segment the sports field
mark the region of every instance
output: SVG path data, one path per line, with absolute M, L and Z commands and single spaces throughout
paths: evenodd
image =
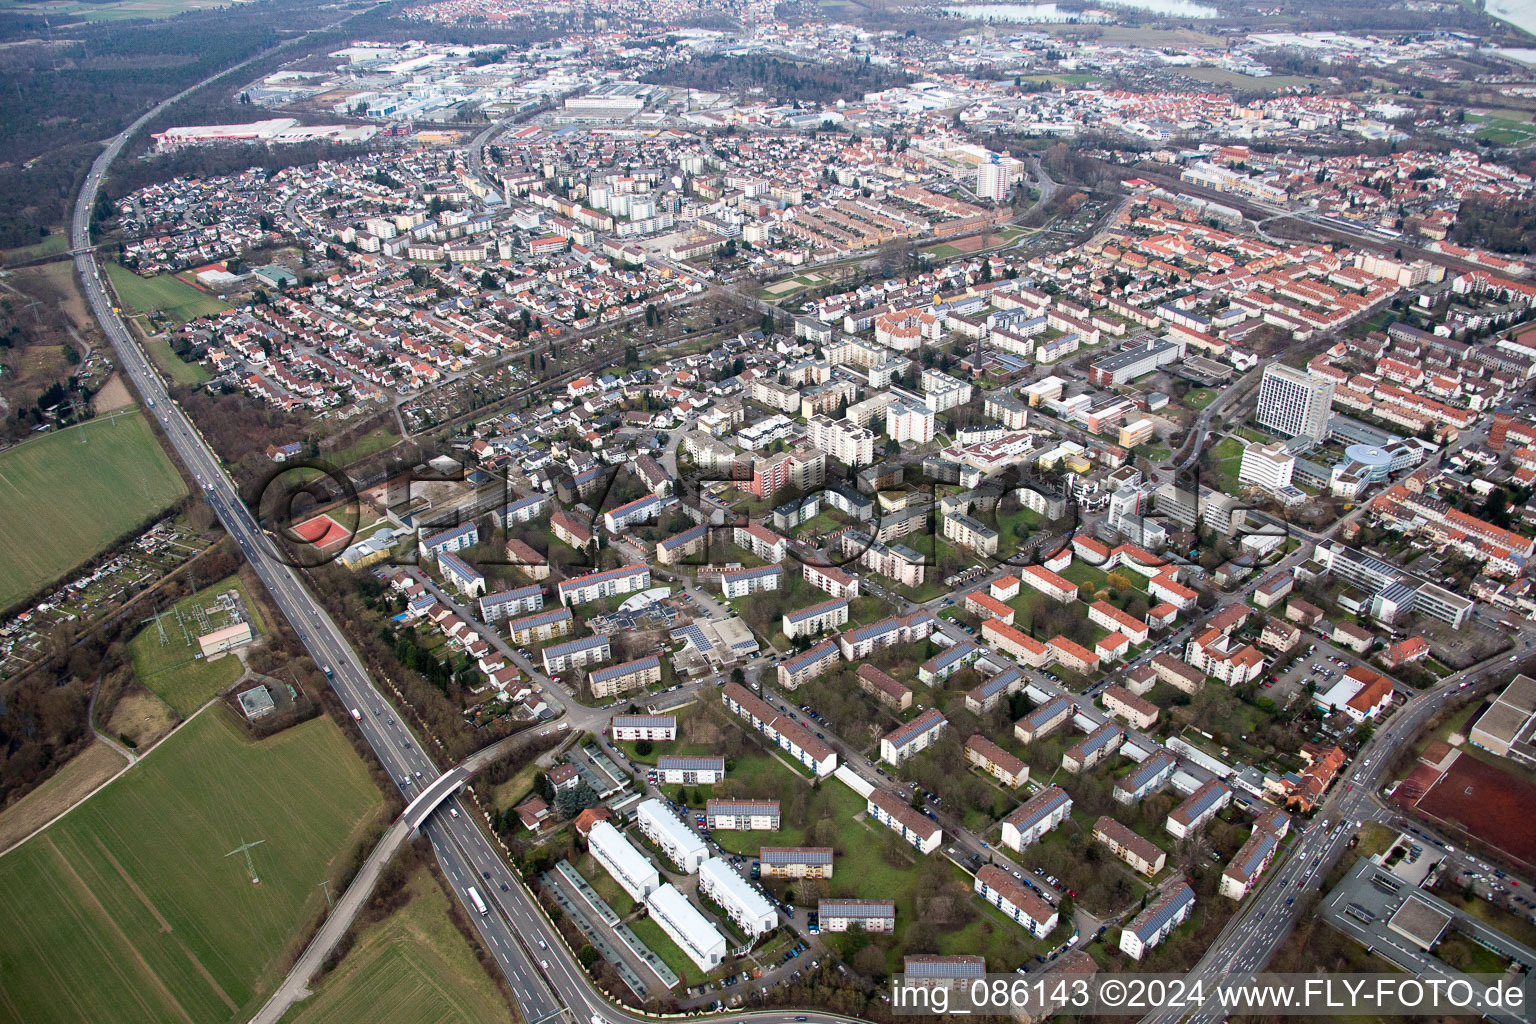
M 201 291 L 171 275 L 163 274 L 150 278 L 144 278 L 117 263 L 108 263 L 107 268 L 112 287 L 123 304 L 139 312 L 163 311 L 183 322 L 228 308 L 228 304 L 211 294 Z
M 418 869 L 409 882 L 410 902 L 388 918 L 361 931 L 356 944 L 337 968 L 325 977 L 315 996 L 283 1017 L 284 1024 L 350 1024 L 361 1021 L 377 1024 L 486 1024 L 509 1019 L 507 1004 L 477 961 L 473 950 L 451 921 L 449 903 L 440 886 L 425 869 Z
M 102 417 L 66 430 L 37 437 L 0 454 L 0 609 L 95 556 L 123 533 L 181 499 L 187 490 L 139 410 Z
M 319 882 L 329 877 L 333 885 L 383 804 L 381 796 L 334 722 L 324 717 L 305 722 L 259 744 L 248 741 L 221 709 L 210 709 L 163 743 L 150 756 L 54 826 L 0 860 L 0 1021 L 35 1023 L 96 1021 L 198 1024 L 248 1018 L 282 972 L 292 943 L 325 905 Z M 252 885 L 243 854 L 227 855 L 245 842 L 259 842 L 248 854 L 261 884 Z
M 241 662 L 233 651 L 211 659 L 201 658 L 197 638 L 205 633 L 231 624 L 236 621 L 220 596 L 233 589 L 239 596 L 239 605 L 258 636 L 265 630 L 257 611 L 239 578 L 234 576 L 202 588 L 170 608 L 160 608 L 159 625 L 152 623 L 142 628 L 129 643 L 134 670 L 139 680 L 183 717 L 191 715 L 198 707 L 239 678 L 243 670 Z
M 1518 864 L 1536 865 L 1536 822 L 1528 811 L 1536 802 L 1536 787 L 1510 773 L 1467 754 L 1462 754 L 1416 803 L 1416 809 L 1434 821 L 1451 826 L 1499 851 Z

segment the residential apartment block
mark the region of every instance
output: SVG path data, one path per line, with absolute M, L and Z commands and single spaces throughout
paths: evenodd
M 993 776 L 1009 788 L 1016 788 L 1028 781 L 1029 769 L 1023 761 L 980 734 L 974 734 L 967 739 L 964 749 L 967 759 L 971 764 Z
M 834 872 L 834 849 L 829 847 L 762 847 L 759 854 L 761 874 L 765 877 L 782 878 L 831 878 Z
M 943 734 L 949 723 L 937 709 L 929 709 L 909 722 L 902 724 L 882 738 L 880 745 L 880 759 L 888 764 L 899 765 L 936 742 Z
M 705 817 L 711 830 L 778 831 L 781 826 L 780 804 L 778 800 L 756 800 L 710 799 L 706 801 Z
M 604 698 L 653 685 L 661 681 L 662 671 L 659 656 L 651 655 L 636 660 L 592 671 L 588 675 L 588 685 L 594 698 Z
M 830 775 L 837 766 L 836 754 L 826 743 L 818 739 L 805 727 L 774 710 L 766 703 L 739 684 L 728 683 L 722 687 L 722 701 L 731 712 L 748 721 L 752 726 L 793 757 L 813 770 L 818 777 Z
M 1133 959 L 1139 960 L 1149 951 L 1161 943 L 1171 932 L 1188 919 L 1195 904 L 1195 893 L 1186 881 L 1167 888 L 1130 921 L 1121 932 L 1120 949 Z
M 943 834 L 938 824 L 900 799 L 876 788 L 867 796 L 866 811 L 870 817 L 891 829 L 922 853 L 931 854 L 942 844 Z
M 1001 840 L 1003 845 L 1017 852 L 1032 844 L 1066 820 L 1070 813 L 1073 802 L 1064 789 L 1056 784 L 1044 789 L 1003 819 Z
M 545 648 L 541 654 L 545 673 L 551 675 L 571 669 L 578 669 L 608 660 L 612 656 L 608 637 L 603 634 L 571 641 Z
M 1043 939 L 1055 929 L 1059 919 L 1057 910 L 1002 869 L 991 864 L 985 864 L 977 871 L 973 883 L 975 892 L 1037 938 Z
M 591 573 L 564 581 L 557 585 L 557 592 L 562 604 L 569 606 L 612 596 L 628 594 L 645 590 L 651 586 L 651 575 L 649 567 L 643 564 L 634 564 L 623 567 Z
M 1096 820 L 1091 839 L 1106 846 L 1118 857 L 1146 876 L 1153 877 L 1165 867 L 1166 855 L 1162 850 L 1121 823 L 1107 816 L 1102 816 Z

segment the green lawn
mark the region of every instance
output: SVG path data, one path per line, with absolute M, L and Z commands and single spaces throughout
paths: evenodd
M 423 868 L 409 882 L 410 902 L 386 919 L 362 930 L 350 954 L 323 980 L 316 995 L 284 1016 L 284 1024 L 350 1024 L 359 1020 L 376 1024 L 488 1024 L 509 1019 L 507 1003 L 476 959 L 476 954 L 449 918 L 450 905 L 438 882 Z
M 690 987 L 697 986 L 707 977 L 698 967 L 664 931 L 652 917 L 645 917 L 627 922 L 635 936 L 667 965 L 681 981 L 683 985 Z
M 195 386 L 209 380 L 212 376 L 205 367 L 198 363 L 190 363 L 183 360 L 171 348 L 169 342 L 161 336 L 144 341 L 144 346 L 157 368 L 171 379 L 174 384 Z
M 399 442 L 400 436 L 395 430 L 385 427 L 380 427 L 363 436 L 347 448 L 322 453 L 322 457 L 339 466 L 346 467 L 387 449 Z
M 1204 388 L 1197 388 L 1188 392 L 1182 400 L 1182 404 L 1189 408 L 1197 411 L 1202 410 L 1215 401 L 1218 393 L 1214 389 Z
M 1216 489 L 1228 494 L 1236 494 L 1239 488 L 1238 479 L 1244 447 L 1242 440 L 1234 437 L 1222 437 L 1211 450 L 1210 454 L 1215 463 L 1218 479 Z
M 4 545 L 0 547 L 0 609 L 98 554 L 125 533 L 172 505 L 188 492 L 140 410 L 100 417 L 70 429 L 37 437 L 0 454 L 0 524 L 4 524 Z
M 160 697 L 183 718 L 238 679 L 242 672 L 242 664 L 232 651 L 211 660 L 200 658 L 197 638 L 203 631 L 204 620 L 211 629 L 227 625 L 232 621 L 222 613 L 201 618 L 198 613 L 212 607 L 216 596 L 233 588 L 240 593 L 242 606 L 252 618 L 253 631 L 259 634 L 263 626 L 253 602 L 238 578 L 232 576 L 185 598 L 173 608 L 161 609 L 160 626 L 164 628 L 165 642 L 161 643 L 160 628 L 153 623 L 141 629 L 129 644 L 135 673 L 141 682 Z
M 229 308 L 229 304 L 209 293 L 204 292 L 171 275 L 163 274 L 147 279 L 116 263 L 108 263 L 107 268 L 111 284 L 122 304 L 140 312 L 163 311 L 182 322 Z
M 68 248 L 68 238 L 64 233 L 56 232 L 45 237 L 35 244 L 4 250 L 4 259 L 7 264 L 13 265 L 65 252 Z
M 258 744 L 248 740 L 222 711 L 209 711 L 169 738 L 148 758 L 49 829 L 0 860 L 0 1005 L 5 1019 L 39 1024 L 86 1021 L 225 1021 L 249 1018 L 286 967 L 296 939 L 325 908 L 321 880 L 337 885 L 363 833 L 372 826 L 383 802 L 365 767 L 331 720 L 317 717 Z M 261 884 L 251 884 L 243 856 L 226 856 L 244 842 L 260 842 L 249 853 Z

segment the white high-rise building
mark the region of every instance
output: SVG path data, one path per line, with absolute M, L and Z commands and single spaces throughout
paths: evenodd
M 1290 484 L 1296 460 L 1295 456 L 1286 451 L 1283 443 L 1277 441 L 1264 444 L 1250 444 L 1244 449 L 1239 472 L 1239 483 L 1256 485 L 1269 490 L 1278 490 Z
M 1259 424 L 1290 437 L 1305 436 L 1319 443 L 1327 437 L 1334 382 L 1313 377 L 1305 371 L 1274 362 L 1266 367 L 1258 390 L 1256 417 Z
M 1009 177 L 1007 168 L 995 157 L 978 165 L 976 191 L 980 198 L 1000 203 L 1007 200 L 1009 189 Z
M 933 410 L 920 402 L 910 401 L 901 401 L 892 404 L 886 408 L 886 432 L 894 441 L 924 444 L 933 439 L 935 430 L 935 416 Z

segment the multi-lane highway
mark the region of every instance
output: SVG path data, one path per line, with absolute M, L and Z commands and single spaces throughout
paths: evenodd
M 104 177 L 130 136 L 190 89 L 154 107 L 108 143 L 93 164 L 76 202 L 70 231 L 75 264 L 93 312 L 114 349 L 118 363 L 211 506 L 318 664 L 324 666 L 342 703 L 359 711 L 358 727 L 383 766 L 409 799 L 439 775 L 438 767 L 402 719 L 377 690 L 349 642 L 304 585 L 296 571 L 281 560 L 196 427 L 172 399 L 111 302 L 90 249 L 89 217 Z M 525 1022 L 539 1024 L 566 1011 L 581 1024 L 599 1015 L 610 1021 L 640 1022 L 641 1018 L 615 1010 L 592 986 L 588 977 L 560 941 L 531 896 L 455 796 L 427 820 L 423 828 L 443 870 L 480 933 L 484 946 L 504 975 Z M 743 1013 L 722 1018 L 740 1024 L 761 1019 L 782 1020 L 783 1012 Z M 839 1024 L 848 1018 L 809 1010 L 803 1016 L 815 1024 Z M 486 900 L 487 912 L 479 915 L 465 894 L 474 885 Z

